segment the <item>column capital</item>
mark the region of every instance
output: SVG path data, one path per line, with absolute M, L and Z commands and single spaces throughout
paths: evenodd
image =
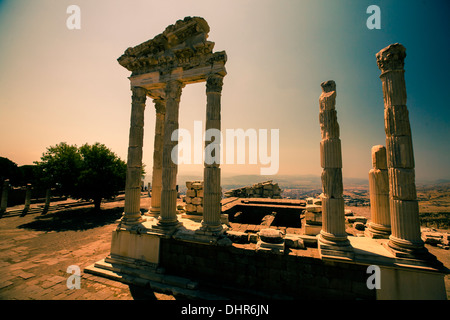
M 390 71 L 404 71 L 404 60 L 406 56 L 406 50 L 404 46 L 398 43 L 390 45 L 387 47 L 379 51 L 376 55 L 377 62 L 378 68 L 382 71 L 382 75 L 383 74 Z
M 131 87 L 132 95 L 132 102 L 135 103 L 145 103 L 147 94 L 147 90 L 141 87 Z
M 185 86 L 183 82 L 176 80 L 171 80 L 166 83 L 165 90 L 166 100 L 173 100 L 180 101 L 181 93 L 183 87 Z
M 222 90 L 223 84 L 223 80 L 224 76 L 220 74 L 216 73 L 215 74 L 211 74 L 207 77 L 206 86 L 206 93 L 211 93 L 211 92 L 220 94 Z
M 155 105 L 155 110 L 157 114 L 165 114 L 166 106 L 166 101 L 163 99 L 154 99 L 153 101 Z

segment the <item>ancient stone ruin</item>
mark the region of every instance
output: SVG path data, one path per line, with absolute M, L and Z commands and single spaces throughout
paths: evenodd
M 188 217 L 193 218 L 197 217 L 201 218 L 203 214 L 203 200 L 204 194 L 203 185 L 203 181 L 186 181 L 186 185 L 187 189 L 185 198 L 185 209 L 186 215 L 183 217 Z
M 278 183 L 273 183 L 273 180 L 263 182 L 254 184 L 252 186 L 248 186 L 240 188 L 229 190 L 225 192 L 225 197 L 229 197 L 252 198 L 264 198 L 281 199 L 281 190 Z
M 369 224 L 366 237 L 349 236 L 346 231 L 346 223 L 351 216 L 346 217 L 343 194 L 341 143 L 336 108 L 336 83 L 332 80 L 321 83 L 322 91 L 319 100 L 319 121 L 322 139 L 319 145 L 323 192 L 319 199 L 302 200 L 274 199 L 281 195 L 278 185 L 268 182 L 234 190 L 228 194 L 229 198 L 222 199 L 220 165 L 214 162 L 204 164 L 203 181 L 187 181 L 186 212 L 178 212 L 176 181 L 177 165 L 170 155 L 176 143 L 170 138 L 178 126 L 178 114 L 182 88 L 189 83 L 206 82 L 206 129 L 221 129 L 221 95 L 227 57 L 225 52 L 213 52 L 214 43 L 208 40 L 209 25 L 202 17 L 187 17 L 169 26 L 154 38 L 127 50 L 117 61 L 131 72 L 130 80 L 132 97 L 124 215 L 112 235 L 110 255 L 88 267 L 84 271 L 125 282 L 149 287 L 153 290 L 203 298 L 221 298 L 213 294 L 201 294 L 205 288 L 238 292 L 247 296 L 272 297 L 363 299 L 438 299 L 445 295 L 444 275 L 448 272 L 425 248 L 421 237 L 414 177 L 414 160 L 406 100 L 404 69 L 405 48 L 399 44 L 390 45 L 376 55 L 380 70 L 385 104 L 386 157 L 384 161 L 384 147 L 373 148 L 373 169 L 370 173 L 373 221 Z M 140 205 L 144 115 L 147 97 L 153 98 L 156 114 L 151 208 L 148 215 L 142 215 Z M 381 271 L 381 290 L 370 290 L 367 285 L 367 267 L 377 265 Z M 386 208 L 386 169 L 388 174 L 389 214 Z M 219 150 L 219 141 L 206 141 L 205 145 L 217 144 L 215 150 Z

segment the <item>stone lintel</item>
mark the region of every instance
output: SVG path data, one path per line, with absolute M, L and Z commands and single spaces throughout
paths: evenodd
M 150 95 L 154 98 L 151 94 L 153 92 L 157 92 L 165 87 L 166 83 L 172 80 L 178 80 L 186 84 L 201 82 L 206 81 L 209 74 L 214 73 L 222 75 L 226 75 L 226 71 L 224 63 L 215 63 L 212 65 L 207 65 L 193 68 L 188 70 L 178 69 L 174 72 L 161 75 L 158 71 L 129 77 L 130 81 L 132 87 L 141 87 L 151 91 Z

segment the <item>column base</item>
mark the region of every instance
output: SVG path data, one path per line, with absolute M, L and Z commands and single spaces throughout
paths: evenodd
M 396 258 L 400 258 L 409 259 L 415 260 L 426 261 L 432 264 L 434 263 L 434 261 L 438 262 L 436 257 L 429 252 L 424 246 L 423 242 L 421 243 L 413 243 L 407 240 L 397 238 L 391 235 L 388 242 L 384 244 L 386 249 L 390 251 Z
M 179 228 L 183 225 L 181 222 L 176 219 L 174 220 L 161 220 L 160 217 L 157 223 L 157 224 L 152 226 L 151 228 L 151 232 L 163 236 L 167 237 L 171 237 L 177 230 Z
M 156 217 L 158 217 L 160 214 L 160 208 L 158 207 L 156 208 L 151 208 L 147 211 L 149 212 L 144 213 L 145 216 Z
M 365 231 L 364 234 L 367 237 L 375 239 L 388 239 L 391 234 L 391 229 L 388 227 L 370 222 L 369 222 Z
M 327 258 L 331 259 L 352 260 L 354 256 L 354 250 L 346 236 L 342 237 L 338 237 L 327 233 L 322 230 L 318 237 L 318 246 L 319 252 L 321 259 Z
M 218 235 L 223 234 L 224 230 L 224 229 L 221 223 L 219 221 L 219 224 L 215 225 L 205 224 L 202 220 L 202 226 L 194 232 L 197 234 L 212 235 Z
M 119 226 L 127 229 L 128 228 L 141 224 L 141 223 L 146 221 L 147 220 L 140 215 L 127 216 L 124 212 L 123 215 L 120 221 Z

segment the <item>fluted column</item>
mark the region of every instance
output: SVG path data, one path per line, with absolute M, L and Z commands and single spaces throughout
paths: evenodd
M 322 93 L 319 99 L 320 112 L 319 117 L 321 131 L 320 156 L 321 166 L 323 169 L 321 178 L 322 178 L 323 195 L 321 196 L 322 204 L 322 229 L 319 236 L 319 244 L 322 254 L 326 252 L 332 255 L 348 255 L 338 253 L 342 251 L 349 252 L 351 248 L 345 229 L 345 221 L 343 191 L 341 143 L 339 136 L 339 125 L 337 121 L 337 114 L 335 109 L 336 97 L 336 83 L 332 80 L 321 83 Z
M 164 132 L 165 110 L 165 100 L 161 99 L 155 99 L 154 101 L 156 110 L 155 131 L 154 141 L 153 164 L 152 182 L 151 201 L 151 207 L 147 215 L 155 216 L 159 216 L 160 212 L 161 201 L 162 179 L 162 168 L 163 154 Z
M 132 225 L 137 224 L 143 221 L 140 210 L 141 183 L 142 169 L 142 153 L 143 143 L 144 121 L 144 116 L 146 97 L 147 92 L 144 88 L 138 87 L 132 87 L 132 104 L 130 126 L 127 165 L 127 171 L 125 193 L 125 210 L 122 221 L 125 225 Z
M 372 146 L 372 162 L 373 168 L 369 172 L 369 188 L 370 198 L 371 220 L 368 224 L 368 227 L 365 231 L 366 236 L 373 238 L 389 238 L 391 233 L 389 199 L 389 186 L 386 153 L 386 148 L 380 145 Z
M 217 153 L 220 149 L 220 139 L 210 141 L 205 141 L 204 183 L 203 214 L 202 230 L 214 233 L 218 233 L 222 230 L 222 226 L 220 218 L 221 214 L 221 182 L 220 161 L 211 161 L 211 158 L 220 159 L 220 157 Z M 206 114 L 206 123 L 205 130 L 214 129 L 221 130 L 221 95 L 223 83 L 223 76 L 218 74 L 214 74 L 207 77 L 206 88 L 207 101 Z M 215 154 L 208 154 L 207 146 L 210 150 L 214 150 Z
M 384 100 L 384 113 L 386 140 L 387 162 L 389 181 L 389 196 L 392 233 L 388 244 L 395 255 L 415 257 L 424 253 L 424 244 L 421 237 L 418 204 L 416 196 L 414 157 L 408 111 L 406 105 L 407 95 L 404 74 L 404 60 L 406 56 L 406 49 L 400 44 L 396 43 L 385 48 L 376 54 L 378 67 L 381 71 L 380 80 L 381 78 Z
M 177 153 L 172 151 L 179 141 L 172 141 L 172 133 L 179 128 L 179 105 L 182 89 L 184 85 L 181 81 L 172 80 L 167 83 L 165 88 L 166 104 L 166 110 L 164 128 L 162 166 L 162 182 L 161 201 L 160 214 L 158 226 L 164 229 L 172 229 L 178 225 L 176 206 L 177 202 L 176 177 L 177 179 L 177 165 L 178 159 L 172 159 L 172 156 L 177 157 Z

